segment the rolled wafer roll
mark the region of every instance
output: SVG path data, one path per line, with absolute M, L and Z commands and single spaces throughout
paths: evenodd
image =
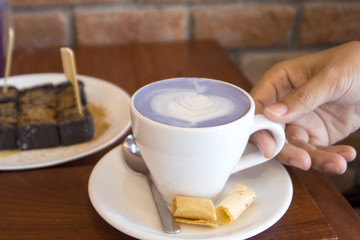
M 256 198 L 255 193 L 251 189 L 246 186 L 242 184 L 237 184 L 234 188 L 219 204 L 216 208 L 216 213 L 219 224 L 224 225 L 228 225 L 232 223 L 253 203 Z
M 175 216 L 176 221 L 186 223 L 212 227 L 213 228 L 217 228 L 218 224 L 216 223 L 216 219 L 215 208 L 212 201 L 208 199 L 198 198 L 183 196 L 176 196 L 173 201 L 172 211 L 174 218 Z

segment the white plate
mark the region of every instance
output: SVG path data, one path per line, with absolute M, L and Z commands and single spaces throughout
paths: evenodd
M 97 78 L 80 75 L 77 77 L 85 83 L 85 91 L 88 99 L 88 103 L 101 108 L 105 114 L 105 119 L 99 119 L 107 124 L 107 128 L 99 136 L 88 142 L 83 143 L 70 146 L 63 146 L 52 148 L 23 151 L 0 151 L 0 170 L 19 170 L 45 167 L 62 163 L 83 157 L 98 151 L 104 148 L 117 140 L 129 129 L 130 125 L 129 105 L 130 97 L 124 90 L 113 84 Z M 42 74 L 34 74 L 13 76 L 8 79 L 8 84 L 21 89 L 47 83 L 57 83 L 64 82 L 66 78 L 64 74 L 56 73 L 46 73 Z M 93 115 L 94 123 L 97 117 L 102 117 Z
M 117 229 L 129 235 L 139 239 L 165 240 L 178 239 L 237 239 L 245 239 L 253 236 L 265 230 L 274 224 L 281 218 L 288 208 L 291 202 L 293 189 L 291 180 L 285 168 L 276 160 L 272 160 L 265 163 L 232 175 L 219 199 L 221 199 L 237 184 L 241 183 L 246 185 L 253 189 L 257 196 L 255 201 L 240 217 L 236 222 L 228 226 L 221 226 L 217 229 L 183 224 L 181 233 L 173 235 L 165 234 L 162 230 L 161 224 L 148 186 L 144 177 L 136 175 L 128 170 L 122 158 L 120 145 L 105 155 L 97 164 L 94 168 L 90 176 L 88 189 L 91 202 L 98 213 L 110 224 Z

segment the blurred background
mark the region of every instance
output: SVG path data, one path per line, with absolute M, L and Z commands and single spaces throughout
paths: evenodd
M 199 39 L 215 39 L 226 49 L 233 60 L 254 85 L 268 68 L 280 61 L 334 46 L 346 42 L 354 40 L 360 40 L 360 1 L 320 0 L 311 1 L 291 0 L 134 0 L 11 0 L 10 5 L 15 35 L 15 50 L 22 49 L 35 49 L 53 47 L 99 46 L 104 45 L 124 44 L 134 42 L 153 42 L 176 41 Z M 360 213 L 360 158 L 359 158 L 350 164 L 346 173 L 339 176 L 329 175 L 329 177 Z M 343 142 L 354 145 L 360 153 L 360 135 L 357 131 Z

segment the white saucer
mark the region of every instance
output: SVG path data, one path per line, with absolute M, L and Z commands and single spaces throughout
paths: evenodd
M 94 168 L 91 174 L 88 187 L 90 200 L 98 213 L 110 224 L 117 229 L 131 236 L 139 239 L 160 240 L 183 239 L 231 239 L 235 240 L 249 238 L 265 230 L 277 222 L 287 210 L 291 202 L 293 191 L 292 182 L 285 168 L 276 160 L 272 160 L 260 165 L 240 172 L 231 176 L 222 194 L 219 199 L 221 199 L 237 184 L 241 183 L 246 185 L 253 189 L 257 196 L 256 200 L 233 225 L 225 226 L 221 226 L 217 229 L 183 224 L 181 233 L 173 235 L 165 234 L 162 230 L 161 224 L 148 186 L 144 177 L 136 175 L 128 170 L 122 158 L 120 145 L 105 155 L 97 164 Z

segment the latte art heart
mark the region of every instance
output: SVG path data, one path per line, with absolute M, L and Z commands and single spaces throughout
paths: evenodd
M 195 91 L 188 90 L 180 91 L 177 89 L 165 89 L 167 91 L 157 92 L 156 96 L 152 99 L 151 106 L 153 111 L 158 114 L 168 117 L 187 122 L 191 125 L 196 125 L 196 123 L 205 121 L 226 115 L 231 113 L 235 109 L 234 103 L 224 97 L 211 95 L 204 95 Z
M 238 120 L 248 112 L 250 108 L 250 101 L 245 92 L 237 87 L 220 81 L 201 78 L 176 78 L 155 82 L 152 84 L 145 86 L 137 91 L 134 96 L 134 105 L 137 111 L 146 118 L 159 123 L 177 127 L 194 128 L 214 127 L 232 122 Z

